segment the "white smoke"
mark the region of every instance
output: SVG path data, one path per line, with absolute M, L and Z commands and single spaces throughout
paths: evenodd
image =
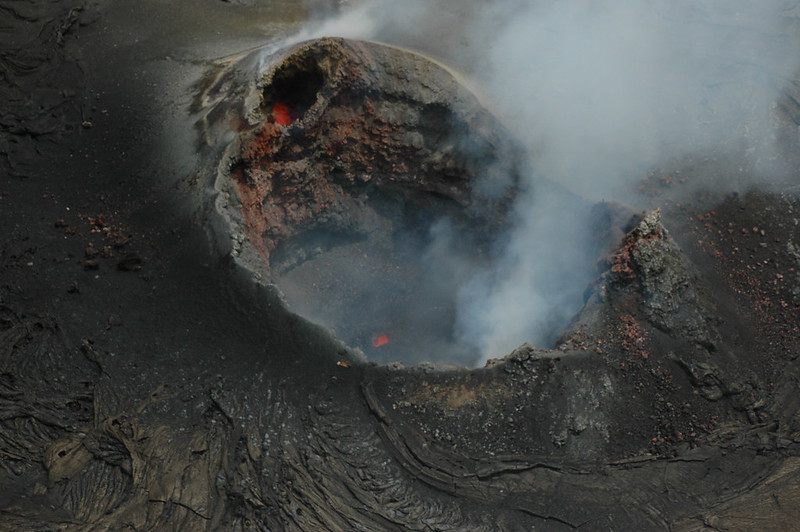
M 770 112 L 778 94 L 780 78 L 789 79 L 797 58 L 791 42 L 780 37 L 781 16 L 775 2 L 725 1 L 702 2 L 694 1 L 659 2 L 643 0 L 600 2 L 580 0 L 536 4 L 517 12 L 498 28 L 497 36 L 488 47 L 488 71 L 492 73 L 483 79 L 516 132 L 534 147 L 538 171 L 591 198 L 607 197 L 610 192 L 624 193 L 630 178 L 665 158 L 736 144 L 752 148 L 771 135 Z
M 581 295 L 592 274 L 591 264 L 580 264 L 587 241 L 573 204 L 536 186 L 535 176 L 543 176 L 594 202 L 601 199 L 634 202 L 635 183 L 656 165 L 697 153 L 722 151 L 745 155 L 752 166 L 772 159 L 773 111 L 783 85 L 795 75 L 798 46 L 788 22 L 786 1 L 774 0 L 617 0 L 475 1 L 399 2 L 365 0 L 338 16 L 306 30 L 301 37 L 332 36 L 377 40 L 415 48 L 442 57 L 467 72 L 489 97 L 494 109 L 530 152 L 530 173 L 515 208 L 516 224 L 510 239 L 499 249 L 495 268 L 476 274 L 460 288 L 458 334 L 463 345 L 479 349 L 485 358 L 502 355 L 526 341 L 545 346 L 582 303 Z

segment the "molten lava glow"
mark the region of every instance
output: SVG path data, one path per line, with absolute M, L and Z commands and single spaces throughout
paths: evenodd
M 283 126 L 287 126 L 291 124 L 292 120 L 288 106 L 284 103 L 278 101 L 273 107 L 272 111 L 272 115 L 276 123 Z
M 374 348 L 375 347 L 380 347 L 389 343 L 390 342 L 389 337 L 385 334 L 379 334 L 375 339 L 373 343 Z

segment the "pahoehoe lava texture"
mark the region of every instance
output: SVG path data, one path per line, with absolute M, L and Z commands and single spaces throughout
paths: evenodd
M 214 246 L 203 252 L 204 230 L 219 221 L 205 209 L 186 220 L 168 210 L 159 217 L 142 215 L 131 206 L 179 192 L 205 194 L 191 175 L 178 187 L 155 188 L 140 162 L 118 155 L 146 137 L 147 128 L 125 129 L 147 109 L 107 95 L 99 99 L 92 129 L 71 143 L 99 158 L 77 157 L 60 166 L 45 156 L 53 138 L 28 137 L 4 164 L 24 176 L 5 179 L 0 186 L 0 272 L 0 526 L 8 530 L 292 530 L 675 530 L 791 530 L 797 521 L 800 438 L 799 366 L 800 334 L 800 198 L 796 187 L 728 195 L 694 194 L 691 201 L 672 201 L 681 188 L 666 170 L 646 185 L 661 209 L 636 214 L 606 203 L 594 208 L 618 241 L 601 262 L 583 309 L 552 351 L 525 346 L 479 370 L 447 370 L 430 366 L 402 369 L 359 363 L 325 331 L 288 312 L 273 290 L 260 284 Z M 275 127 L 265 82 L 249 93 L 219 70 L 217 117 L 208 116 L 208 138 L 213 146 L 234 126 L 253 139 L 268 126 L 287 136 L 311 119 L 327 77 L 301 61 L 302 79 L 320 91 L 291 93 L 280 75 L 275 93 L 289 108 L 290 125 Z M 72 4 L 53 2 L 11 24 L 24 33 L 29 19 L 50 21 L 43 28 L 74 28 L 55 40 L 44 30 L 35 41 L 50 52 L 30 57 L 26 67 L 71 68 L 79 42 L 85 62 L 110 39 L 94 25 L 74 26 Z M 47 109 L 49 125 L 76 120 L 48 91 L 31 94 L 33 109 Z M 74 83 L 72 89 L 102 94 L 113 86 L 113 69 Z M 121 250 L 140 249 L 142 269 L 126 270 L 107 266 Z M 3 126 L 22 133 L 29 113 L 3 111 Z M 240 150 L 227 167 L 257 174 L 263 159 L 253 158 L 246 168 Z M 100 18 L 112 28 L 128 14 L 115 2 Z M 729 172 L 721 165 L 683 168 L 680 176 Z M 85 270 L 85 249 L 107 249 L 94 268 Z M 451 202 L 464 202 L 454 189 L 436 190 Z M 257 113 L 245 124 L 222 118 L 247 115 Z M 111 243 L 120 228 L 131 240 Z M 140 178 L 119 179 L 120 168 Z M 354 187 L 370 187 L 354 174 Z M 13 32 L 0 32 L 0 39 L 14 40 Z M 144 62 L 150 50 L 131 56 Z

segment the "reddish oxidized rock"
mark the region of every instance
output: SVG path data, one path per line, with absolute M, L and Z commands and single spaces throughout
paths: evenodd
M 242 228 L 250 244 L 272 269 L 286 268 L 314 251 L 293 249 L 300 245 L 292 242 L 316 234 L 339 236 L 350 240 L 380 233 L 388 240 L 397 228 L 434 212 L 470 226 L 477 233 L 490 234 L 501 226 L 515 187 L 517 159 L 516 148 L 505 129 L 453 73 L 432 60 L 404 50 L 372 43 L 334 39 L 324 39 L 299 44 L 273 58 L 274 64 L 250 88 L 252 109 L 236 109 L 230 120 L 241 131 L 228 148 L 221 170 L 223 179 L 230 179 L 240 204 Z

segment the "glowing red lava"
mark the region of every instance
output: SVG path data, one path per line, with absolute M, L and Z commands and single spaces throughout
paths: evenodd
M 277 102 L 273 107 L 272 111 L 272 115 L 276 123 L 282 126 L 287 126 L 291 124 L 292 120 L 289 108 L 285 103 L 281 102 Z
M 380 347 L 389 343 L 390 342 L 389 337 L 385 334 L 379 334 L 375 339 L 373 342 L 373 346 L 376 347 Z

